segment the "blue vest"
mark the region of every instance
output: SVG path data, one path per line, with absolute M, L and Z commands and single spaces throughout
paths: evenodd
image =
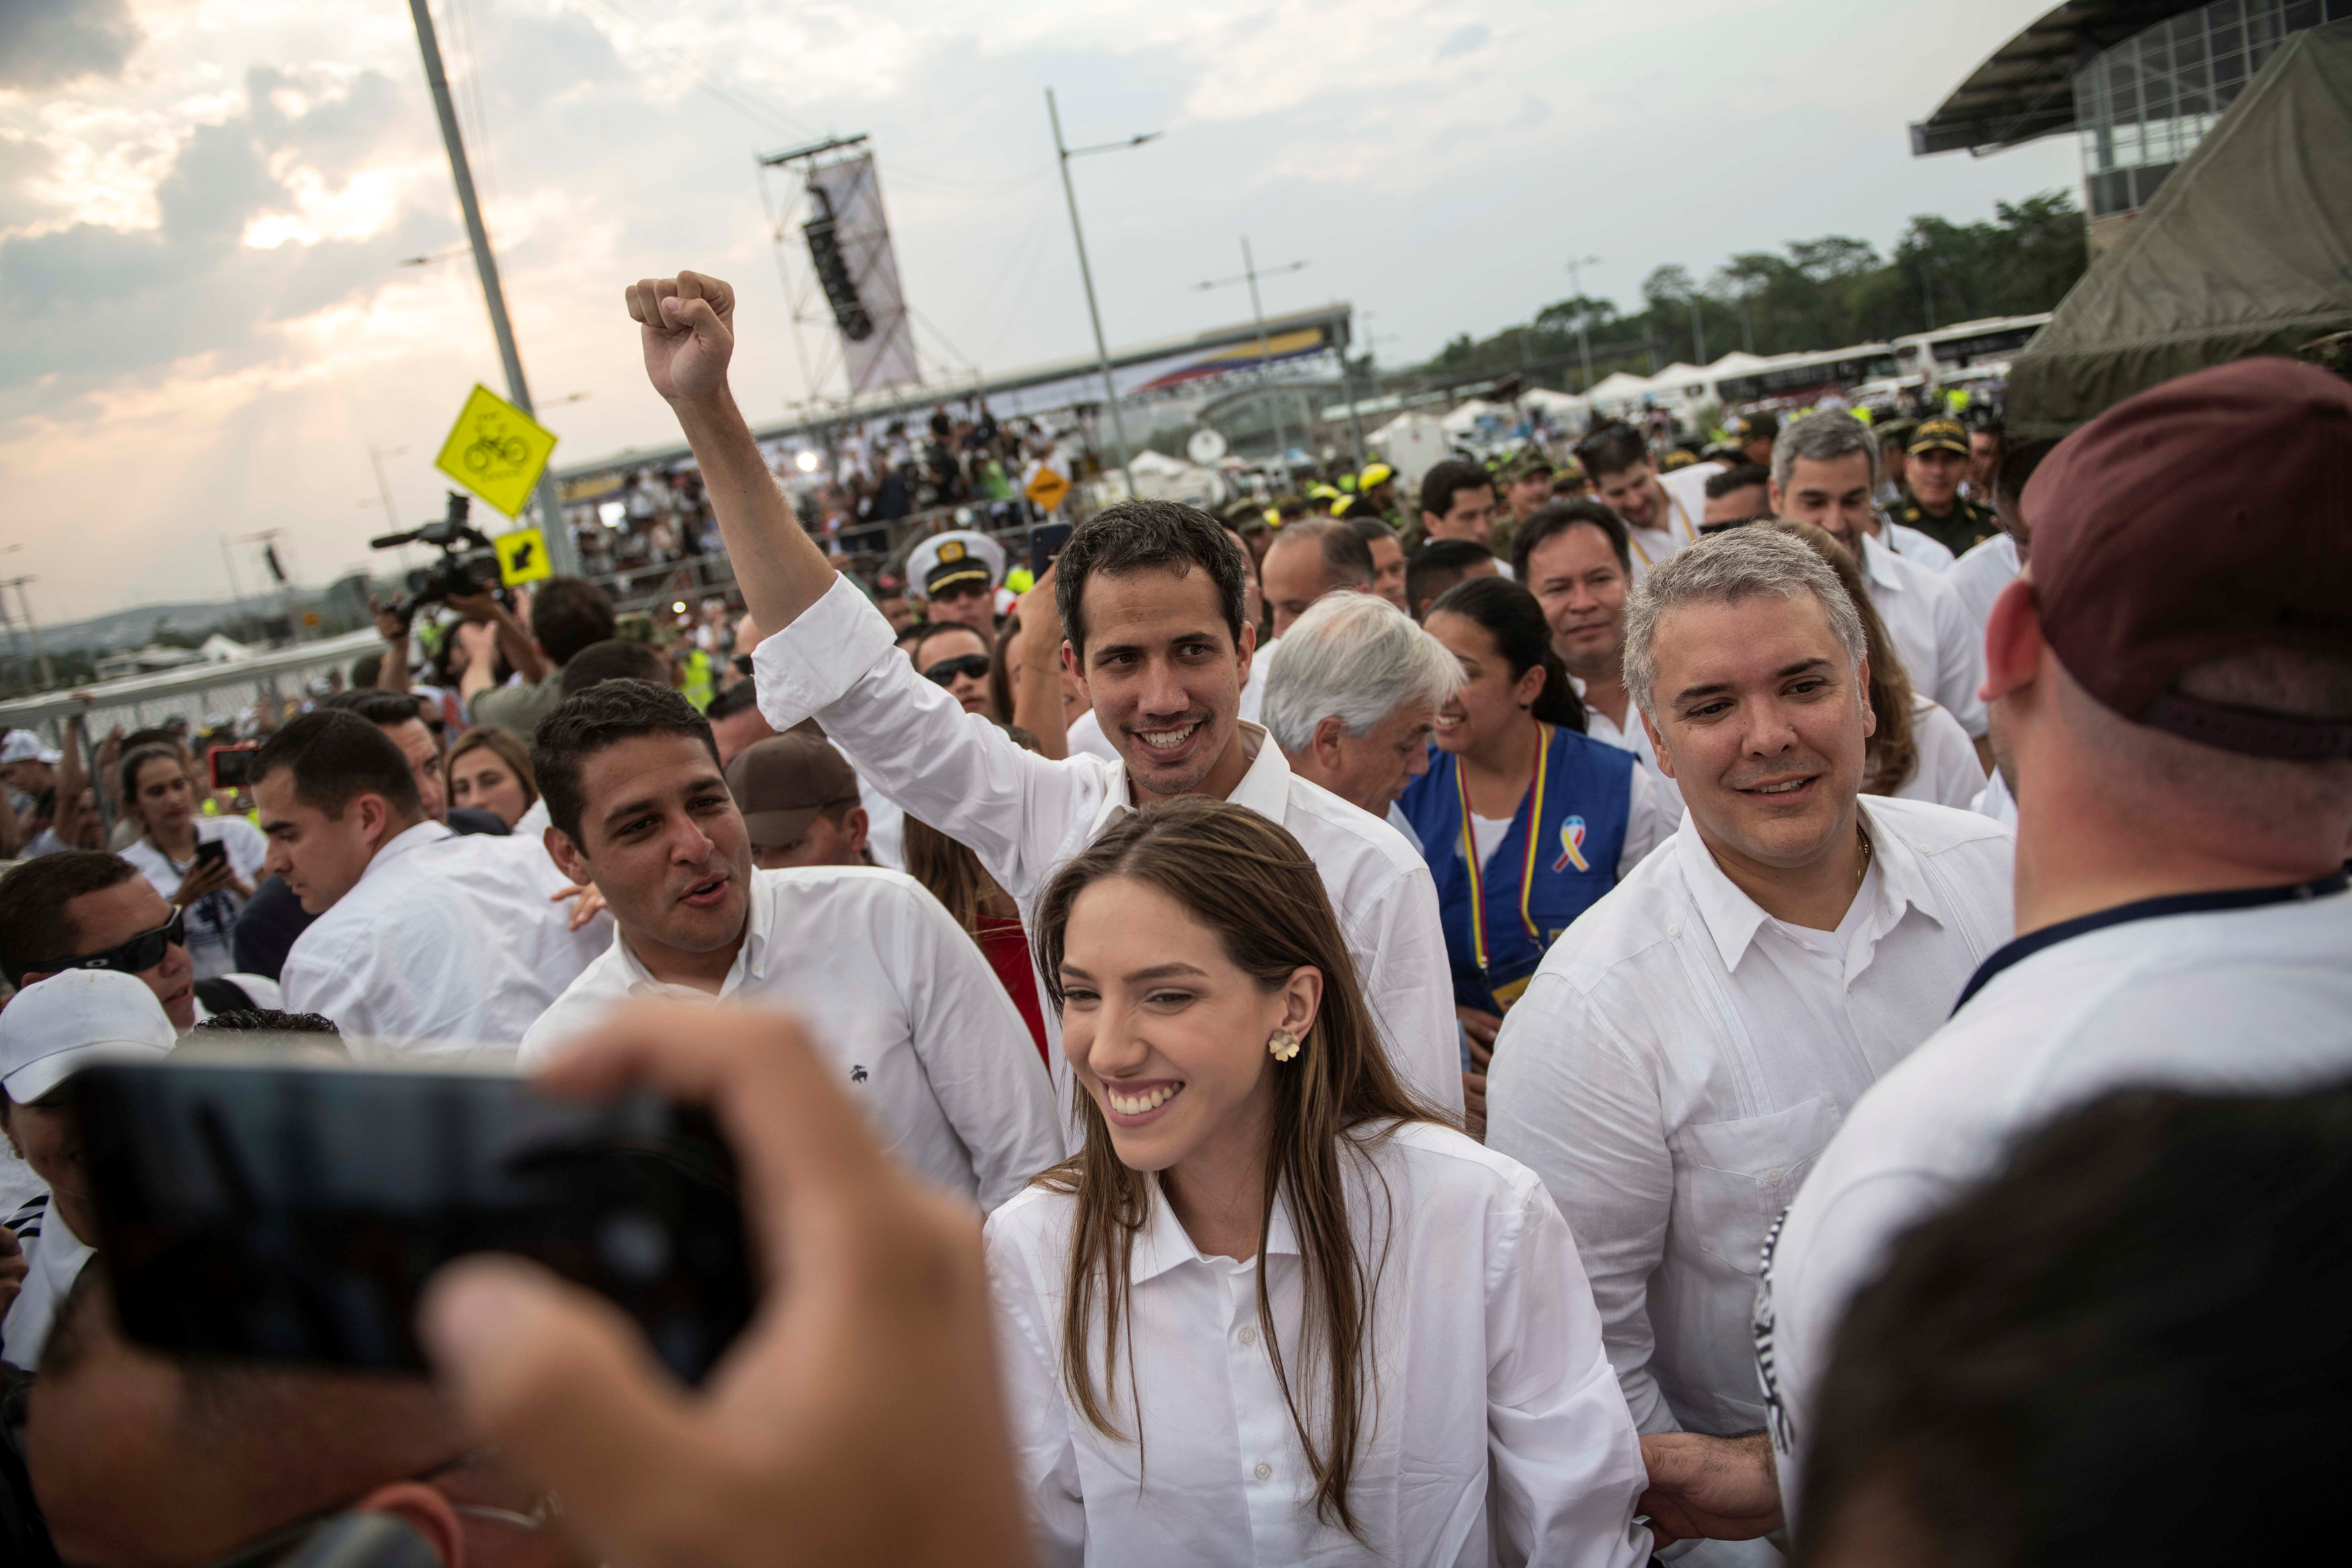
M 1399 805 L 1420 835 L 1436 884 L 1457 1003 L 1498 1014 L 1522 992 L 1549 947 L 1581 913 L 1613 887 L 1627 830 L 1633 755 L 1570 731 L 1545 725 L 1538 777 L 1518 806 L 1505 841 L 1483 868 L 1476 866 L 1455 758 L 1432 746 L 1429 771 L 1409 785 Z M 1540 821 L 1528 821 L 1540 788 Z

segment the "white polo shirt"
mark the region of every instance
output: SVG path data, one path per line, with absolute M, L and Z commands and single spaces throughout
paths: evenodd
M 1920 802 L 1865 796 L 1859 802 L 1874 851 L 1861 888 L 1837 933 L 1804 930 L 1770 918 L 1721 871 L 1693 821 L 1568 929 L 1503 1023 L 1488 1080 L 1488 1145 L 1539 1172 L 1575 1235 L 1628 1400 L 1641 1428 L 1730 1434 L 1763 1424 L 1746 1331 L 1766 1232 L 1862 1092 L 1938 1027 L 1969 973 L 2011 934 L 2012 841 L 1983 818 Z
M 2021 571 L 2014 538 L 2004 532 L 1979 542 L 1957 561 L 1947 578 L 1970 618 L 1981 641 L 1993 604 L 2003 588 Z
M 536 839 L 454 834 L 443 824 L 427 821 L 382 845 L 355 886 L 296 938 L 280 976 L 288 1010 L 317 1012 L 335 1021 L 362 1060 L 510 1061 L 524 1031 L 613 939 L 612 917 L 603 914 L 577 933 L 567 929 L 572 905 L 551 901 L 568 882 Z
M 1792 1516 L 1801 1490 L 1799 1469 L 1832 1335 L 1854 1291 L 1875 1278 L 1892 1244 L 1913 1225 L 1996 1169 L 2014 1139 L 2118 1087 L 2154 1085 L 2201 1092 L 2282 1092 L 2337 1081 L 2352 1071 L 2352 902 L 2341 873 L 2301 887 L 2152 899 L 2061 923 L 2015 939 L 1980 967 L 1950 1021 L 1859 1103 L 1775 1232 L 1757 1305 L 1755 1335 L 1784 1499 Z
M 1055 873 L 1133 804 L 1124 765 L 1083 754 L 1055 761 L 1027 751 L 919 674 L 895 647 L 887 621 L 845 577 L 797 619 L 762 642 L 753 655 L 761 710 L 780 732 L 814 714 L 866 777 L 906 810 L 972 850 L 999 886 L 1013 897 L 1035 944 L 1035 907 Z M 1228 799 L 1280 824 L 1297 839 L 1321 874 L 1393 1065 L 1413 1092 L 1458 1114 L 1463 1103 L 1451 976 L 1433 880 L 1423 858 L 1389 825 L 1292 773 L 1279 748 L 1255 725 L 1243 726 L 1244 743 L 1257 747 L 1251 767 Z M 1066 1090 L 1067 1064 L 1054 1051 L 1055 1080 Z M 1048 1012 L 1048 1030 L 1058 1040 L 1059 1019 Z
M 985 1239 L 1019 1480 L 1045 1562 L 1055 1564 L 1398 1564 L 1570 1563 L 1636 1567 L 1648 1562 L 1651 1537 L 1631 1516 L 1645 1479 L 1633 1427 L 1610 1366 L 1570 1230 L 1532 1172 L 1448 1129 L 1412 1123 L 1344 1164 L 1349 1233 L 1372 1282 L 1363 1432 L 1350 1498 L 1370 1545 L 1315 1517 L 1313 1478 L 1267 1352 L 1255 1292 L 1262 1266 L 1285 1367 L 1314 1428 L 1321 1427 L 1312 1362 L 1301 1348 L 1301 1252 L 1286 1202 L 1277 1198 L 1263 1255 L 1248 1262 L 1203 1253 L 1189 1238 L 1159 1184 L 1129 1262 L 1132 1341 L 1122 1336 L 1116 1396 L 1105 1401 L 1131 1441 L 1108 1437 L 1074 1408 L 1062 1372 L 1064 1310 L 1076 1198 L 1033 1187 L 992 1216 Z
M 1951 714 L 1972 738 L 1985 735 L 1989 721 L 1986 706 L 1978 695 L 1985 677 L 1982 629 L 1972 622 L 1948 579 L 1896 554 L 1865 534 L 1863 567 L 1866 587 L 1916 691 L 1932 698 Z
M 876 867 L 819 866 L 752 873 L 744 939 L 717 999 L 785 1006 L 801 1017 L 846 1094 L 861 1105 L 878 1138 L 918 1173 L 988 1207 L 1003 1202 L 1064 1154 L 1048 1077 L 1023 1020 L 977 946 L 923 887 L 903 873 Z M 606 947 L 525 1034 L 520 1065 L 534 1069 L 594 1026 L 618 1002 L 629 997 L 666 996 L 709 1002 L 709 993 L 655 978 L 616 930 Z

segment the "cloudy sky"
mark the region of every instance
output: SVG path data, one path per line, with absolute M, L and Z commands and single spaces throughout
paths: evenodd
M 1074 144 L 1160 130 L 1162 141 L 1076 166 L 1108 335 L 1118 344 L 1245 317 L 1243 293 L 1192 287 L 1236 270 L 1244 233 L 1263 264 L 1311 263 L 1265 286 L 1269 310 L 1349 298 L 1384 362 L 1423 358 L 1458 330 L 1490 331 L 1567 294 L 1566 257 L 1598 254 L 1585 286 L 1630 304 L 1651 267 L 1677 261 L 1704 276 L 1731 253 L 1837 231 L 1886 246 L 1915 212 L 1984 218 L 1996 200 L 2076 183 L 2076 154 L 2063 139 L 1986 159 L 1910 159 L 1905 129 L 2048 0 L 1932 7 L 1870 0 L 1017 0 L 981 7 L 930 0 L 435 0 L 532 387 L 569 464 L 676 435 L 642 377 L 619 292 L 628 278 L 694 266 L 740 284 L 738 394 L 757 421 L 803 393 L 753 172 L 753 152 L 833 132 L 873 135 L 908 292 L 938 360 L 996 371 L 1086 350 L 1089 340 L 1042 99 L 1054 87 Z M 383 528 L 368 454 L 381 448 L 403 521 L 439 509 L 432 457 L 471 383 L 503 384 L 470 265 L 398 266 L 465 243 L 403 0 L 5 0 L 0 6 L 0 570 L 37 574 L 35 610 L 55 621 L 150 601 L 226 594 L 221 538 L 283 528 L 297 572 L 317 584 L 365 559 L 365 536 Z

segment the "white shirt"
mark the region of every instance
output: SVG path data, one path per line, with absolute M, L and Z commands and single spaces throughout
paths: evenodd
M 1696 540 L 1698 525 L 1705 514 L 1705 484 L 1719 471 L 1706 465 L 1695 465 L 1657 476 L 1667 497 L 1665 515 L 1654 528 L 1628 528 L 1628 543 L 1632 559 L 1631 585 L 1638 587 L 1652 568 Z
M 1956 561 L 1949 549 L 1925 532 L 1890 518 L 1884 518 L 1885 534 L 1882 540 L 1892 551 L 1937 574 L 1948 573 Z
M 1238 717 L 1245 723 L 1260 723 L 1263 701 L 1274 651 L 1279 646 L 1279 637 L 1271 639 L 1255 650 L 1250 673 L 1244 684 L 1237 706 Z M 1123 767 L 1123 761 L 1091 708 L 1087 708 L 1067 726 L 1067 749 L 1071 755 L 1086 754 L 1097 756 Z M 1506 576 L 1508 572 L 1507 563 L 1498 563 Z
M 62 1304 L 84 1265 L 96 1254 L 93 1247 L 77 1236 L 51 1200 L 34 1234 L 30 1228 L 21 1239 L 26 1255 L 27 1273 L 0 1330 L 0 1358 L 25 1370 L 36 1370 L 58 1307 Z
M 2003 962 L 1943 1028 L 1859 1103 L 1777 1230 L 1756 1315 L 1785 1500 L 1800 1498 L 1797 1471 L 1831 1338 L 1855 1289 L 1876 1275 L 1890 1245 L 1914 1223 L 1997 1168 L 2013 1137 L 2117 1087 L 2156 1084 L 2209 1093 L 2284 1092 L 2341 1080 L 2352 1064 L 2352 897 L 2342 891 L 2246 908 L 2197 907 L 2168 915 L 2132 905 L 2034 932 L 2003 949 Z
M 920 884 L 902 873 L 875 867 L 818 866 L 752 873 L 744 939 L 718 994 L 720 1000 L 782 1002 L 801 1017 L 848 1095 L 860 1103 L 877 1136 L 919 1175 L 992 1207 L 1063 1156 L 1063 1137 L 1055 1119 L 1051 1082 L 1024 1024 L 977 946 Z M 616 930 L 606 947 L 523 1036 L 520 1064 L 532 1069 L 560 1051 L 628 996 L 669 996 L 709 1001 L 708 992 L 656 979 Z
M 1000 887 L 1013 897 L 1035 944 L 1034 909 L 1053 874 L 1133 804 L 1124 766 L 1081 754 L 1057 762 L 1027 751 L 916 672 L 893 645 L 888 623 L 847 579 L 839 579 L 818 602 L 761 643 L 753 657 L 761 710 L 780 732 L 813 714 L 861 770 L 910 814 L 971 849 Z M 1276 821 L 1293 834 L 1318 865 L 1394 1066 L 1412 1091 L 1457 1113 L 1462 1103 L 1451 976 L 1433 880 L 1422 857 L 1387 824 L 1292 773 L 1281 751 L 1254 725 L 1242 732 L 1258 752 L 1228 800 Z M 1055 1051 L 1055 1082 L 1067 1092 L 1067 1066 Z M 1059 1018 L 1048 1011 L 1048 1030 L 1058 1040 Z
M 1897 555 L 1865 534 L 1864 573 L 1871 598 L 1916 690 L 1943 706 L 1972 737 L 1986 734 L 1989 715 L 1978 694 L 1985 677 L 1982 632 L 1969 619 L 1955 591 L 1943 577 Z
M 1202 1254 L 1187 1235 L 1159 1185 L 1129 1263 L 1132 1342 L 1107 1409 L 1130 1439 L 1140 1410 L 1142 1443 L 1109 1438 L 1075 1409 L 1062 1375 L 1063 1322 L 1075 1197 L 1032 1187 L 992 1216 L 985 1237 L 1020 1481 L 1046 1563 L 1127 1567 L 1318 1564 L 1644 1564 L 1650 1536 L 1631 1516 L 1645 1478 L 1632 1422 L 1610 1367 L 1570 1233 L 1532 1172 L 1448 1129 L 1411 1123 L 1345 1166 L 1349 1232 L 1377 1286 L 1371 1304 L 1373 1354 L 1364 1356 L 1366 1419 L 1349 1500 L 1370 1545 L 1315 1517 L 1312 1476 L 1268 1356 L 1255 1299 L 1259 1263 Z M 1277 1201 L 1264 1249 L 1273 1328 L 1312 1428 L 1323 1425 L 1300 1344 L 1301 1263 L 1287 1202 Z
M 2004 825 L 2014 831 L 2018 825 L 2018 808 L 2006 780 L 1997 766 L 1988 778 L 1985 787 L 1970 803 L 1971 810 Z
M 1694 821 L 1576 922 L 1548 953 L 1528 989 L 1505 1018 L 1488 1079 L 1488 1144 L 1540 1172 L 1577 1239 L 1630 1405 L 1642 1429 L 1733 1433 L 1760 1427 L 1763 1414 L 1746 1333 L 1766 1231 L 1862 1092 L 1938 1027 L 1969 973 L 2011 934 L 2011 840 L 1984 819 L 1923 803 L 1864 796 L 1860 803 L 1874 853 L 1842 938 L 1788 926 L 1768 915 L 1721 871 Z
M 868 823 L 866 850 L 874 863 L 890 870 L 905 870 L 904 834 L 906 814 L 861 774 L 857 778 L 861 807 L 866 811 Z
M 1994 603 L 2002 589 L 2021 572 L 2014 538 L 2004 532 L 1980 541 L 1959 558 L 1947 577 L 1982 639 Z
M 234 970 L 233 936 L 236 920 L 246 900 L 226 888 L 201 898 L 185 911 L 185 945 L 197 979 L 207 978 Z M 268 852 L 267 840 L 254 824 L 242 817 L 197 816 L 194 821 L 197 842 L 225 842 L 231 872 L 248 885 L 256 884 Z M 172 900 L 194 862 L 176 862 L 151 840 L 142 836 L 123 847 L 119 853 L 141 872 L 166 902 Z
M 1915 695 L 1911 727 L 1917 757 L 1910 778 L 1893 793 L 1898 798 L 1927 801 L 1961 810 L 1970 810 L 1985 785 L 1986 775 L 1972 742 L 1950 714 L 1925 696 Z
M 382 846 L 352 889 L 296 938 L 280 976 L 289 1010 L 317 1012 L 335 1021 L 363 1060 L 478 1060 L 509 1063 L 526 1030 L 612 940 L 612 917 L 603 914 L 577 933 L 567 929 L 572 905 L 551 901 L 568 883 L 537 839 L 453 834 L 445 825 L 429 821 L 406 830 Z

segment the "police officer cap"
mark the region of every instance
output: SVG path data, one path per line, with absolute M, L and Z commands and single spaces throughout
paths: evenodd
M 922 582 L 925 598 L 935 598 L 950 588 L 968 583 L 992 589 L 1002 579 L 1007 560 L 1002 547 L 985 535 L 972 530 L 953 530 L 925 539 L 908 558 L 908 571 L 910 580 Z
M 1930 450 L 1947 450 L 1965 456 L 1970 454 L 1969 433 L 1958 420 L 1937 417 L 1922 421 L 1913 432 L 1906 447 L 1906 452 L 1913 455 Z

